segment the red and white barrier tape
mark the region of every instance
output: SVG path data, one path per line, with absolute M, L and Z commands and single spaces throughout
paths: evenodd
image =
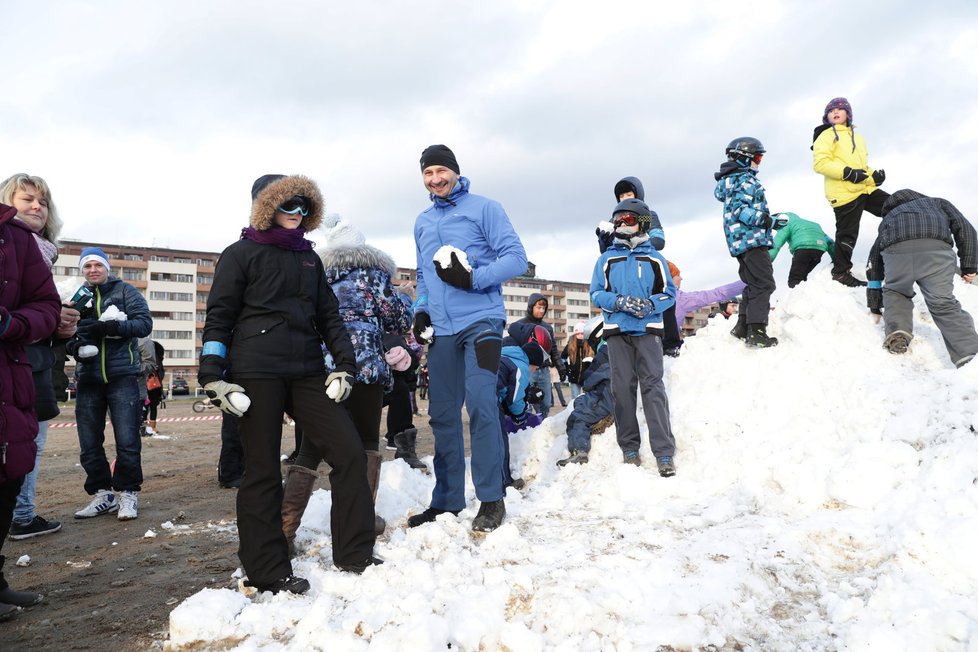
M 157 419 L 157 423 L 174 422 L 199 421 L 216 420 L 222 419 L 221 415 L 211 415 L 209 416 L 172 417 L 169 417 Z M 77 422 L 65 422 L 61 423 L 53 423 L 48 425 L 49 429 L 58 428 L 73 428 L 77 426 Z M 106 424 L 111 426 L 111 422 L 107 420 Z

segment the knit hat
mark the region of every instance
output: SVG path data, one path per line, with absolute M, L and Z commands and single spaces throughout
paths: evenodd
M 575 325 L 573 330 L 573 334 L 584 334 L 585 322 L 581 321 L 582 322 L 579 322 Z
M 670 271 L 670 275 L 673 277 L 679 276 L 680 272 L 679 268 L 670 261 L 667 261 L 668 266 Z
M 365 235 L 352 224 L 337 214 L 328 214 L 323 222 L 322 229 L 326 236 L 326 248 L 357 247 L 365 244 Z
M 429 166 L 440 165 L 453 170 L 456 174 L 460 174 L 460 170 L 459 165 L 453 152 L 447 146 L 440 144 L 428 146 L 422 153 L 420 160 L 420 166 L 422 171 Z
M 846 111 L 847 115 L 846 125 L 852 127 L 853 115 L 851 105 L 847 99 L 843 97 L 839 97 L 833 99 L 827 104 L 823 113 L 823 124 L 830 124 L 828 117 L 829 112 L 835 109 L 842 109 Z
M 853 115 L 851 106 L 848 100 L 843 97 L 838 97 L 833 99 L 827 104 L 823 113 L 823 117 L 822 121 L 824 125 L 830 125 L 828 118 L 828 113 L 834 109 L 841 109 L 845 110 L 847 115 L 846 120 L 846 125 L 851 129 L 852 147 L 854 153 L 856 147 L 854 138 Z M 839 141 L 839 136 L 836 129 L 836 125 L 832 124 L 831 127 L 835 136 L 835 141 Z
M 111 266 L 106 255 L 100 247 L 87 247 L 82 249 L 79 261 L 79 269 L 83 269 L 85 264 L 90 261 L 100 262 L 107 270 L 111 270 Z
M 528 359 L 529 364 L 539 367 L 544 366 L 545 360 L 548 359 L 542 347 L 536 341 L 531 341 L 524 344 L 521 348 L 526 355 Z

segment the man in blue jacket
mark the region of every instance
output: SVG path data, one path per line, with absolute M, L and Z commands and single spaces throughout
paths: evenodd
M 76 359 L 77 394 L 76 411 L 81 463 L 86 472 L 85 491 L 94 498 L 85 508 L 75 513 L 75 518 L 89 518 L 118 511 L 118 520 L 137 519 L 138 496 L 142 484 L 140 427 L 142 412 L 138 384 L 140 361 L 137 339 L 151 334 L 153 321 L 145 299 L 135 287 L 109 275 L 111 267 L 105 254 L 98 246 L 82 249 L 79 265 L 93 297 L 92 305 L 83 312 L 76 337 L 68 343 L 67 349 Z M 115 469 L 110 468 L 104 448 L 105 422 L 107 409 L 113 426 L 116 454 Z M 120 313 L 118 320 L 107 314 L 112 307 Z M 118 499 L 112 489 L 119 492 Z
M 619 203 L 613 214 L 614 243 L 600 256 L 595 266 L 590 287 L 592 304 L 602 309 L 604 320 L 603 333 L 607 343 L 611 365 L 611 381 L 618 441 L 625 463 L 639 466 L 641 441 L 636 411 L 636 389 L 640 388 L 651 447 L 661 476 L 675 476 L 675 442 L 671 429 L 668 402 L 663 381 L 663 351 L 661 341 L 664 331 L 664 313 L 675 304 L 676 291 L 666 261 L 650 242 L 649 232 L 651 209 L 641 200 L 630 198 Z
M 413 330 L 418 343 L 430 344 L 428 354 L 430 401 L 429 408 L 430 422 L 435 439 L 434 467 L 436 483 L 428 510 L 407 519 L 411 528 L 433 521 L 438 515 L 449 512 L 457 515 L 465 506 L 465 468 L 462 405 L 467 406 L 470 422 L 471 471 L 477 498 L 482 503 L 471 528 L 476 531 L 491 531 L 500 525 L 505 515 L 502 436 L 495 389 L 505 318 L 501 284 L 527 270 L 526 252 L 505 211 L 498 202 L 469 193 L 470 181 L 460 175 L 460 168 L 452 151 L 444 145 L 432 145 L 423 151 L 420 162 L 424 185 L 429 191 L 432 205 L 418 216 L 414 229 L 417 259 L 417 295 Z

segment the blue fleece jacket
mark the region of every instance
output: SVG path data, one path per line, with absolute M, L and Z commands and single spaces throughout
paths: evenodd
M 414 227 L 417 261 L 417 296 L 415 310 L 429 313 L 436 336 L 456 334 L 474 322 L 488 318 L 506 320 L 502 292 L 502 283 L 527 271 L 526 252 L 507 215 L 499 203 L 484 197 L 469 193 L 470 181 L 460 176 L 459 182 L 446 199 L 431 195 L 432 205 L 418 216 Z M 465 290 L 444 283 L 437 275 L 433 258 L 442 245 L 449 245 L 464 251 L 472 270 L 472 289 Z

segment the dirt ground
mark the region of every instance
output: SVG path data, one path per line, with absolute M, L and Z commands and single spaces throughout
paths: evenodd
M 21 612 L 14 620 L 0 624 L 0 649 L 11 652 L 22 650 L 136 650 L 161 649 L 167 637 L 169 612 L 181 601 L 205 587 L 231 586 L 231 575 L 238 566 L 234 490 L 219 488 L 216 469 L 220 444 L 220 412 L 212 409 L 198 415 L 191 410 L 192 399 L 168 400 L 166 409 L 160 411 L 159 436 L 143 438 L 142 461 L 144 477 L 137 520 L 121 522 L 113 514 L 79 521 L 72 516 L 90 500 L 83 488 L 85 476 L 79 463 L 77 434 L 74 427 L 51 428 L 41 463 L 36 502 L 39 515 L 63 523 L 61 532 L 22 541 L 5 540 L 2 552 L 8 558 L 3 571 L 12 588 L 44 593 L 44 603 Z M 418 454 L 423 456 L 432 454 L 432 439 L 425 415 L 414 419 L 419 432 Z M 67 403 L 52 424 L 74 421 L 73 403 Z M 294 448 L 293 428 L 284 427 L 282 449 L 286 454 Z M 14 564 L 23 555 L 30 556 L 30 566 L 19 567 Z M 113 456 L 111 428 L 107 428 L 107 454 Z M 210 417 L 195 421 L 162 421 L 188 417 Z M 428 404 L 419 400 L 419 408 L 424 414 Z M 393 451 L 385 451 L 385 460 L 393 460 Z M 151 529 L 157 536 L 145 536 Z M 560 411 L 559 402 L 552 413 Z

